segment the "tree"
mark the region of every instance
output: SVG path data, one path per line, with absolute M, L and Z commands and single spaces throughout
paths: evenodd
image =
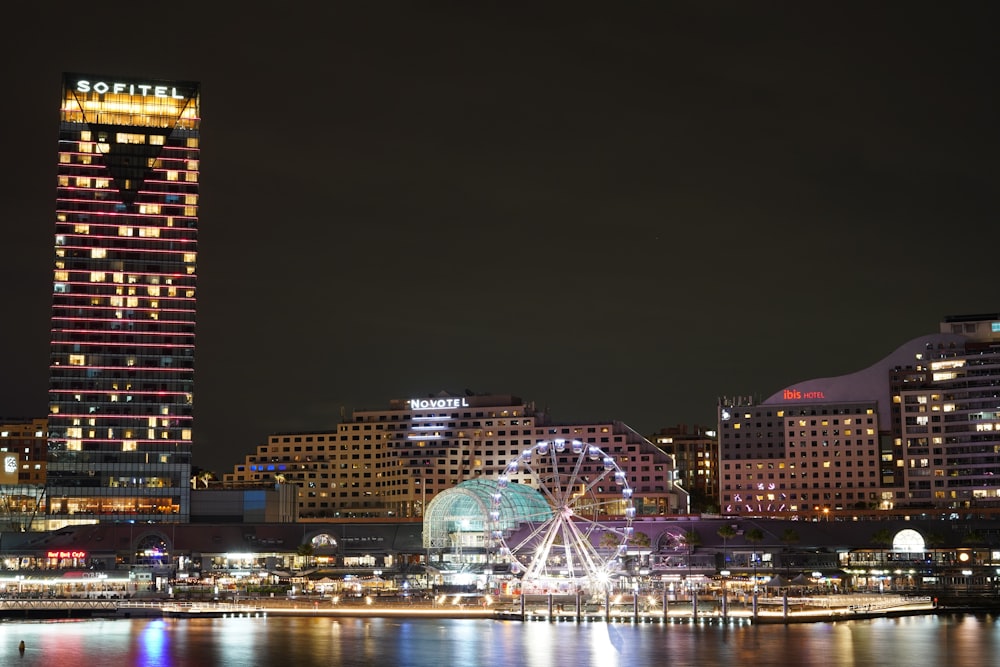
M 307 566 L 311 564 L 312 558 L 314 554 L 314 546 L 310 543 L 306 542 L 299 545 L 296 550 L 297 555 L 303 558 Z
M 788 528 L 783 531 L 780 541 L 786 545 L 785 550 L 788 551 L 791 545 L 799 543 L 800 537 L 798 532 L 792 528 Z M 787 552 L 784 556 L 786 576 L 788 574 L 790 561 L 791 559 Z
M 599 542 L 599 546 L 603 548 L 612 549 L 618 547 L 621 542 L 621 539 L 619 534 L 613 531 L 606 531 L 601 536 Z
M 758 544 L 764 540 L 765 536 L 763 532 L 760 528 L 752 528 L 744 532 L 744 539 L 752 545 Z M 756 590 L 757 584 L 757 574 L 756 570 L 757 566 L 757 558 L 755 547 L 752 547 L 751 556 L 751 561 L 753 569 L 753 584 L 754 590 Z
M 723 540 L 723 568 L 726 568 L 727 559 L 727 544 L 728 540 L 736 536 L 737 532 L 735 528 L 731 525 L 727 524 L 722 526 L 718 529 L 717 533 Z
M 651 539 L 649 535 L 643 532 L 635 532 L 629 542 L 632 545 L 641 548 L 651 546 Z
M 699 533 L 694 529 L 689 529 L 680 536 L 680 542 L 685 545 L 688 551 L 687 564 L 688 570 L 690 570 L 692 557 L 695 549 L 701 544 L 701 538 Z
M 870 538 L 870 543 L 878 547 L 880 551 L 880 560 L 884 562 L 886 560 L 885 555 L 885 548 L 891 545 L 893 540 L 893 533 L 885 527 L 874 532 Z
M 979 531 L 971 530 L 965 534 L 962 539 L 962 543 L 968 545 L 976 545 L 983 544 L 985 540 L 982 534 Z

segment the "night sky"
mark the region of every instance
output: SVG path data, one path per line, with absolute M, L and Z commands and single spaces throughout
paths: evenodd
M 336 427 L 342 411 L 386 407 L 390 399 L 447 392 L 512 393 L 547 409 L 558 422 L 620 419 L 645 434 L 682 422 L 712 425 L 719 395 L 767 395 L 798 381 L 859 371 L 918 335 L 935 332 L 943 315 L 998 312 L 997 21 L 991 3 L 586 2 L 582 3 L 361 2 L 234 4 L 221 15 L 204 15 L 199 5 L 16 3 L 23 22 L 6 21 L 0 48 L 4 85 L 0 339 L 0 416 L 45 417 L 59 97 L 62 71 L 202 82 L 202 151 L 194 463 L 222 474 L 275 432 Z

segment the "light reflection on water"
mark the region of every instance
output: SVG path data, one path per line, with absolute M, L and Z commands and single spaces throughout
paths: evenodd
M 281 618 L 83 620 L 38 622 L 0 621 L 0 665 L 61 667 L 218 665 L 237 667 L 327 665 L 387 667 L 549 667 L 555 665 L 627 667 L 698 665 L 828 667 L 843 665 L 890 667 L 896 665 L 969 667 L 987 664 L 1000 652 L 1000 625 L 989 615 L 945 615 L 828 623 L 744 626 L 518 622 L 474 619 Z M 17 649 L 21 640 L 27 645 L 23 656 Z

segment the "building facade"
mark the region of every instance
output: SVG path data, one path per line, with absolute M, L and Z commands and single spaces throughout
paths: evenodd
M 65 73 L 62 88 L 58 159 L 50 368 L 47 515 L 50 526 L 97 521 L 187 521 L 193 417 L 200 104 L 199 84 Z
M 725 398 L 719 401 L 720 499 L 722 513 L 757 515 L 806 514 L 903 508 L 958 508 L 1000 506 L 1000 401 L 1000 314 L 947 317 L 937 333 L 913 339 L 876 364 L 849 375 L 805 381 L 783 389 L 759 403 L 749 398 Z
M 718 499 L 717 455 L 718 447 L 717 432 L 713 429 L 695 425 L 679 424 L 672 427 L 664 428 L 649 438 L 656 446 L 674 458 L 678 482 L 693 496 L 706 499 Z
M 3 530 L 30 530 L 41 529 L 44 525 L 44 491 L 46 482 L 47 420 L 43 419 L 0 419 L 0 491 L 0 524 Z
M 356 410 L 351 419 L 326 432 L 273 434 L 263 446 L 223 477 L 224 485 L 281 480 L 299 485 L 299 514 L 301 518 L 353 517 L 418 518 L 435 495 L 471 478 L 499 476 L 525 449 L 542 440 L 575 440 L 601 448 L 627 474 L 634 492 L 633 500 L 639 514 L 670 514 L 687 511 L 687 494 L 675 484 L 674 459 L 621 422 L 582 424 L 555 424 L 549 417 L 518 397 L 507 395 L 452 395 L 444 393 L 432 397 L 392 400 L 387 410 Z M 613 499 L 621 496 L 610 486 L 595 491 Z M 515 477 L 512 481 L 533 484 L 532 479 Z M 595 472 L 602 462 L 594 460 Z

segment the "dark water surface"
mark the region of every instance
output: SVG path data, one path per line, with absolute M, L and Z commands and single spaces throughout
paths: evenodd
M 646 666 L 726 665 L 731 667 L 872 665 L 918 667 L 935 665 L 954 667 L 1000 664 L 1000 625 L 992 615 L 943 615 L 857 621 L 782 625 L 588 624 L 445 619 L 295 618 L 156 619 L 0 622 L 0 665 L 59 667 L 211 665 L 300 667 L 306 665 L 441 667 Z M 17 646 L 22 639 L 27 647 L 22 655 Z

